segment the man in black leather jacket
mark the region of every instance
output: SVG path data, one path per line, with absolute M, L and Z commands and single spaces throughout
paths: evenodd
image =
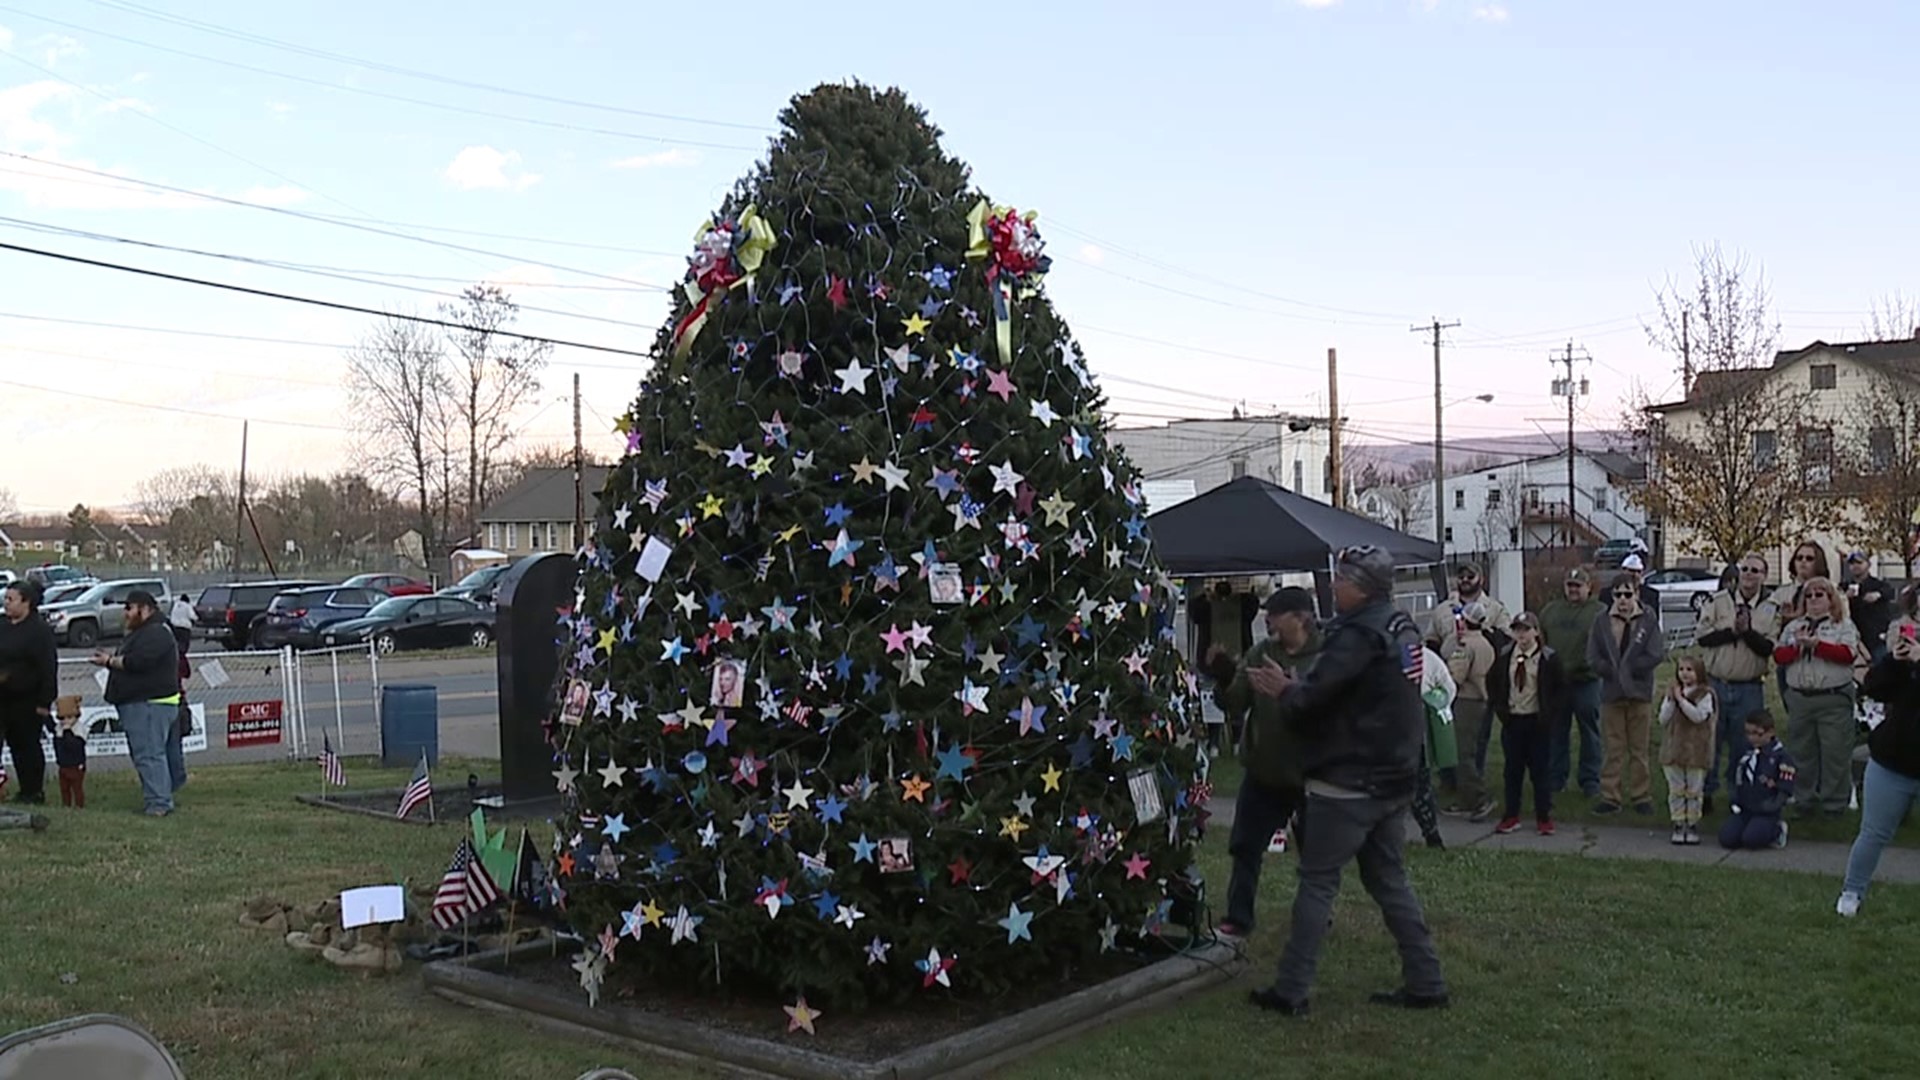
M 1278 699 L 1281 719 L 1296 731 L 1305 745 L 1306 807 L 1302 812 L 1300 858 L 1290 934 L 1273 986 L 1251 993 L 1254 1004 L 1289 1015 L 1304 1015 L 1344 866 L 1357 860 L 1362 883 L 1379 907 L 1402 956 L 1403 986 L 1371 996 L 1374 1003 L 1414 1008 L 1444 1007 L 1450 998 L 1422 909 L 1404 870 L 1405 820 L 1417 783 L 1427 721 L 1420 695 L 1423 654 L 1421 635 L 1410 617 L 1393 606 L 1394 563 L 1386 551 L 1369 547 L 1341 551 L 1336 563 L 1333 592 L 1338 616 L 1324 630 L 1323 652 L 1303 677 L 1296 680 L 1273 664 L 1248 671 L 1256 691 Z

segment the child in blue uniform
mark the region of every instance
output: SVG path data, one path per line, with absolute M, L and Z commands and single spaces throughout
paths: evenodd
M 1796 769 L 1794 762 L 1775 735 L 1773 718 L 1763 710 L 1750 715 L 1745 724 L 1745 732 L 1750 749 L 1741 759 L 1736 771 L 1736 785 L 1730 815 L 1721 828 L 1719 838 L 1721 845 L 1728 849 L 1782 848 L 1786 846 L 1788 828 L 1780 815 L 1794 792 Z

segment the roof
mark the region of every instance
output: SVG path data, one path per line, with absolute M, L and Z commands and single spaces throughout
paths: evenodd
M 1633 482 L 1645 481 L 1647 473 L 1645 463 L 1627 453 L 1609 451 L 1599 452 L 1581 449 L 1578 454 L 1591 460 L 1611 476 Z M 1567 456 L 1564 448 L 1553 452 L 1515 460 L 1500 462 L 1463 473 L 1449 473 L 1448 479 L 1463 476 L 1476 476 L 1558 459 Z M 1403 487 L 1421 488 L 1431 485 L 1431 480 L 1419 480 Z
M 528 470 L 520 481 L 486 508 L 478 517 L 479 522 L 529 522 L 572 521 L 574 517 L 574 488 L 571 468 L 541 468 Z M 600 492 L 612 470 L 604 466 L 584 466 L 582 476 L 583 487 L 587 495 L 587 514 L 591 518 Z
M 1231 481 L 1195 498 L 1149 516 L 1153 547 L 1167 572 L 1176 576 L 1326 570 L 1338 549 L 1368 543 L 1388 549 L 1399 566 L 1437 564 L 1443 557 L 1438 544 L 1385 527 L 1369 518 L 1321 503 L 1251 475 Z
M 1611 476 L 1633 482 L 1644 482 L 1647 478 L 1647 468 L 1645 462 L 1625 453 L 1614 452 L 1588 453 L 1588 456 Z
M 28 525 L 12 524 L 0 527 L 16 543 L 35 541 L 66 541 L 68 534 L 68 527 L 64 523 L 57 525 Z
M 1736 392 L 1744 380 L 1760 377 L 1824 353 L 1838 354 L 1864 365 L 1909 378 L 1920 379 L 1920 329 L 1916 329 L 1916 337 L 1886 341 L 1828 343 L 1817 340 L 1799 349 L 1776 351 L 1771 366 L 1702 371 L 1697 373 L 1685 400 L 1648 406 L 1649 411 L 1662 412 L 1685 409 L 1704 401 Z

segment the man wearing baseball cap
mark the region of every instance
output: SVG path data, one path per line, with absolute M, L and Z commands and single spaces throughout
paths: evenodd
M 1565 669 L 1565 687 L 1556 716 L 1551 717 L 1549 752 L 1549 790 L 1562 791 L 1573 774 L 1572 746 L 1574 729 L 1578 729 L 1579 757 L 1577 778 L 1582 792 L 1590 799 L 1598 794 L 1603 748 L 1599 722 L 1600 682 L 1587 658 L 1588 637 L 1605 610 L 1605 605 L 1593 597 L 1591 577 L 1586 570 L 1576 567 L 1567 572 L 1563 584 L 1563 595 L 1547 602 L 1539 610 L 1539 623 L 1546 645 L 1560 657 Z
M 1656 625 L 1660 623 L 1662 617 L 1660 593 L 1645 583 L 1646 560 L 1643 555 L 1637 553 L 1628 555 L 1622 562 L 1621 571 L 1630 576 L 1637 590 L 1640 607 L 1651 614 Z
M 1484 625 L 1503 638 L 1509 629 L 1510 613 L 1504 604 L 1486 592 L 1485 577 L 1479 566 L 1465 562 L 1455 570 L 1455 590 L 1435 607 L 1426 637 L 1441 642 L 1440 654 L 1450 660 L 1455 646 L 1461 616 L 1469 604 L 1478 603 L 1485 613 Z
M 1208 673 L 1216 680 L 1216 701 L 1224 712 L 1246 715 L 1238 749 L 1246 771 L 1238 793 L 1229 841 L 1232 870 L 1220 933 L 1245 938 L 1253 930 L 1259 876 L 1270 839 L 1291 820 L 1305 802 L 1301 740 L 1279 720 L 1279 700 L 1254 691 L 1248 669 L 1265 667 L 1270 661 L 1296 677 L 1317 657 L 1321 645 L 1313 594 L 1304 588 L 1288 587 L 1273 591 L 1264 604 L 1267 638 L 1253 645 L 1237 663 L 1221 644 L 1215 643 L 1206 656 Z
M 179 741 L 174 735 L 181 699 L 178 647 L 171 629 L 159 612 L 158 602 L 150 592 L 136 589 L 124 601 L 128 633 L 117 652 L 95 651 L 91 662 L 108 670 L 105 698 L 116 709 L 142 789 L 145 815 L 162 818 L 173 811 L 175 791 L 185 783 L 186 774 Z

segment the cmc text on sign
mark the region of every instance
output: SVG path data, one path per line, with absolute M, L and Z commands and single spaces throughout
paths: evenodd
M 282 738 L 282 702 L 278 700 L 237 702 L 228 704 L 227 743 L 229 748 L 280 743 Z

